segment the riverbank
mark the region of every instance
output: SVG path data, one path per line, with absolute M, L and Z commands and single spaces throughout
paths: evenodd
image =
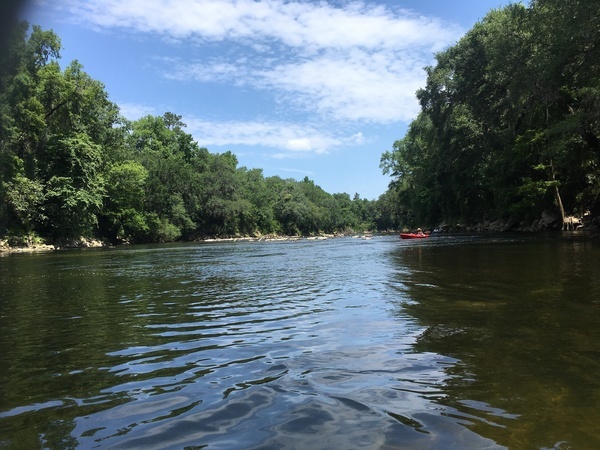
M 544 212 L 540 219 L 531 223 L 517 222 L 513 220 L 499 220 L 471 225 L 458 223 L 454 224 L 443 223 L 431 228 L 432 233 L 483 233 L 522 232 L 532 233 L 561 230 L 560 221 L 556 216 Z M 39 237 L 23 237 L 18 239 L 0 238 L 0 253 L 39 252 L 46 252 L 67 249 L 86 248 L 117 247 L 123 245 L 129 245 L 129 241 L 116 244 L 96 239 L 83 238 L 66 240 L 56 243 L 50 243 Z M 244 236 L 230 236 L 224 237 L 206 236 L 187 241 L 189 242 L 236 242 L 241 241 L 256 242 L 315 240 L 323 240 L 344 237 L 363 239 L 371 239 L 374 234 L 367 231 L 359 232 L 329 233 L 323 233 L 307 236 L 270 234 L 266 235 Z M 577 231 L 586 231 L 595 236 L 600 235 L 600 218 L 588 218 L 577 227 Z M 380 235 L 395 234 L 407 230 L 388 230 L 375 233 Z
M 600 217 L 593 217 L 587 216 L 580 218 L 570 217 L 570 227 L 567 229 L 563 224 L 559 216 L 548 212 L 544 212 L 539 219 L 537 219 L 532 222 L 518 221 L 514 218 L 506 219 L 500 219 L 493 221 L 486 221 L 475 224 L 464 224 L 460 223 L 454 224 L 442 223 L 433 229 L 437 232 L 446 233 L 467 232 L 471 233 L 486 232 L 526 232 L 565 231 L 585 231 L 597 234 L 600 230 Z
M 20 241 L 17 245 L 11 245 L 8 239 L 0 239 L 0 253 L 39 252 L 46 252 L 67 249 L 113 247 L 130 244 L 126 242 L 116 245 L 105 242 L 99 240 L 82 238 L 80 239 L 64 241 L 58 244 L 51 244 L 44 242 L 41 238 Z M 324 240 L 343 237 L 349 237 L 361 239 L 371 239 L 373 234 L 369 232 L 361 233 L 348 233 L 320 234 L 311 236 L 281 235 L 274 234 L 258 236 L 209 237 L 197 239 L 189 242 L 201 242 L 205 243 L 216 242 L 264 242 L 287 241 L 312 240 Z
M 45 252 L 71 248 L 96 248 L 109 246 L 107 244 L 99 240 L 82 238 L 63 241 L 56 244 L 51 244 L 40 238 L 36 238 L 34 239 L 27 239 L 16 242 L 12 242 L 8 239 L 0 239 L 0 253 L 39 252 Z
M 307 236 L 289 235 L 277 235 L 277 234 L 258 236 L 229 237 L 225 238 L 213 237 L 209 237 L 197 240 L 199 242 L 235 242 L 240 241 L 257 242 L 280 241 L 316 240 L 322 240 L 345 237 L 362 238 L 369 238 L 374 235 L 370 232 L 364 232 L 362 233 L 334 233 L 332 234 L 322 233 L 315 235 Z

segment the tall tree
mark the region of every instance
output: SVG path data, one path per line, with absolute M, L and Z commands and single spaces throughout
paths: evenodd
M 98 144 L 94 144 L 87 134 L 74 134 L 68 137 L 54 137 L 48 144 L 47 165 L 45 169 L 46 190 L 44 207 L 47 217 L 46 229 L 54 238 L 91 237 L 97 224 L 97 214 L 101 211 L 104 195 L 104 180 L 101 175 L 100 171 L 102 163 L 101 148 Z
M 393 188 L 399 190 L 402 200 L 417 219 L 479 222 L 491 219 L 514 216 L 527 220 L 539 216 L 542 211 L 556 209 L 561 215 L 598 207 L 598 101 L 598 53 L 600 46 L 598 22 L 600 7 L 596 2 L 539 0 L 532 2 L 530 7 L 514 4 L 492 11 L 454 46 L 436 55 L 437 65 L 427 68 L 427 84 L 417 94 L 421 104 L 421 114 L 411 125 L 404 139 L 395 144 L 394 150 L 383 155 L 382 168 L 394 176 Z

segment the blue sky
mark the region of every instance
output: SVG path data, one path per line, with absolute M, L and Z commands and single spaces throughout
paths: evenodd
M 507 1 L 487 0 L 305 1 L 199 0 L 33 0 L 20 16 L 44 29 L 53 29 L 62 40 L 62 68 L 76 58 L 91 77 L 104 83 L 110 99 L 121 107 L 121 114 L 132 121 L 148 114 L 162 115 L 166 110 L 180 115 L 199 145 L 216 154 L 230 150 L 238 156 L 239 166 L 263 169 L 264 176 L 301 179 L 307 176 L 329 193 L 344 192 L 373 200 L 386 191 L 390 179 L 382 174 L 378 164 L 382 153 L 391 149 L 394 141 L 403 137 L 409 124 L 419 111 L 414 92 L 425 83 L 424 67 L 433 63 L 433 54 L 453 44 L 491 9 L 507 5 Z

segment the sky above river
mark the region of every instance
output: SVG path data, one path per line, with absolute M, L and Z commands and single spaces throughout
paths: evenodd
M 424 67 L 434 63 L 434 54 L 451 46 L 491 10 L 509 3 L 497 0 L 456 0 L 337 1 L 167 0 L 32 0 L 20 16 L 44 29 L 53 29 L 62 40 L 61 68 L 77 59 L 91 77 L 104 83 L 109 99 L 119 105 L 122 115 L 132 121 L 146 115 L 179 114 L 197 143 L 215 154 L 231 150 L 238 158 L 240 166 L 263 169 L 264 176 L 301 179 L 307 176 L 329 193 L 343 192 L 374 200 L 386 191 L 390 179 L 379 169 L 380 155 L 405 135 L 408 125 L 420 109 L 414 93 L 425 84 Z

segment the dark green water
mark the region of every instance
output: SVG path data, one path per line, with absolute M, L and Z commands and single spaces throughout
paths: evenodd
M 0 448 L 269 449 L 461 449 L 465 448 L 558 449 L 600 449 L 600 243 L 576 234 L 547 236 L 511 236 L 434 237 L 414 242 L 379 236 L 369 240 L 343 238 L 324 241 L 212 243 L 7 255 L 0 257 Z

